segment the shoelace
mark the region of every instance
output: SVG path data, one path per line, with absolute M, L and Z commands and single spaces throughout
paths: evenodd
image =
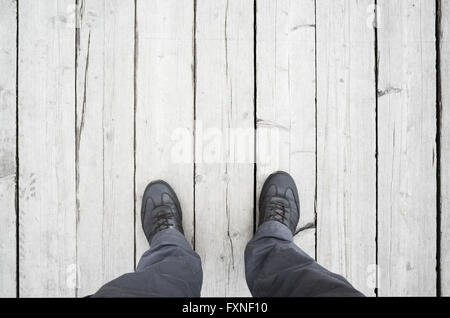
M 286 213 L 287 209 L 286 205 L 282 202 L 278 201 L 273 201 L 268 203 L 268 208 L 271 213 L 270 212 L 267 218 L 271 220 L 284 222 L 286 218 Z
M 157 214 L 153 217 L 155 218 L 155 222 L 157 225 L 155 229 L 157 231 L 163 230 L 169 228 L 172 224 L 168 221 L 171 219 L 173 219 L 173 215 L 170 210 L 170 207 L 167 207 L 167 209 L 157 212 Z

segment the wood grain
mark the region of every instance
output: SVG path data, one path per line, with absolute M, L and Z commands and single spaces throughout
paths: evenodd
M 450 0 L 441 0 L 440 15 L 440 66 L 441 120 L 441 156 L 440 161 L 441 167 L 440 171 L 441 191 L 441 249 L 440 253 L 441 257 L 440 263 L 441 275 L 441 296 L 450 296 L 450 93 L 449 89 L 450 75 Z
M 434 2 L 423 0 L 382 0 L 378 1 L 382 15 L 382 26 L 378 32 L 379 78 L 378 107 L 379 168 L 378 254 L 379 266 L 379 296 L 436 296 L 436 104 L 436 63 L 435 30 L 435 9 Z
M 253 0 L 234 1 L 220 0 L 219 1 L 197 0 L 196 17 L 196 58 L 197 62 L 196 85 L 196 144 L 195 225 L 195 241 L 196 249 L 202 259 L 204 276 L 202 296 L 247 296 L 249 292 L 245 281 L 243 255 L 245 246 L 252 236 L 253 222 L 254 136 L 253 71 Z
M 16 297 L 16 209 L 15 205 L 16 185 L 16 58 L 17 54 L 16 37 L 17 22 L 16 21 L 17 5 L 16 1 L 4 0 L 0 0 L 0 91 L 0 223 L 2 224 L 0 234 L 0 297 Z
M 297 234 L 294 239 L 299 246 L 313 257 L 315 257 L 315 142 L 316 138 L 315 121 L 316 110 L 315 105 L 315 1 L 311 0 L 292 1 L 280 0 L 265 0 L 257 2 L 257 147 L 256 155 L 257 169 L 257 203 L 261 188 L 267 176 L 274 172 L 281 170 L 289 172 L 297 183 L 301 204 L 301 217 L 297 229 L 304 229 Z
M 341 274 L 345 277 L 359 290 L 368 296 L 374 295 L 376 279 L 375 265 L 376 261 L 376 152 L 375 49 L 375 33 L 372 25 L 368 23 L 368 8 L 374 5 L 372 0 L 317 0 L 317 170 L 317 261 L 331 271 Z
M 22 0 L 19 6 L 19 143 L 20 168 L 19 189 L 20 209 L 19 213 L 20 239 L 19 259 L 20 263 L 20 297 L 39 296 L 46 297 L 59 296 L 74 296 L 76 284 L 76 240 L 75 175 L 75 95 L 74 91 L 75 71 L 75 46 L 74 1 L 63 0 L 59 1 L 53 0 L 44 1 Z
M 185 234 L 189 241 L 193 244 L 194 230 L 194 185 L 193 166 L 194 85 L 193 81 L 194 45 L 193 39 L 194 21 L 194 5 L 192 0 L 185 1 L 169 0 L 137 0 L 137 49 L 136 82 L 137 86 L 136 97 L 136 243 L 136 261 L 148 248 L 148 243 L 142 231 L 140 211 L 143 192 L 147 184 L 153 180 L 162 179 L 168 182 L 174 189 L 180 201 L 183 214 L 183 225 Z
M 78 27 L 77 40 L 77 117 L 76 134 L 77 228 L 78 296 L 85 296 L 93 293 L 105 283 L 127 272 L 134 271 L 134 194 L 133 190 L 134 158 L 134 56 L 135 10 L 133 0 L 85 0 L 78 3 L 77 14 Z

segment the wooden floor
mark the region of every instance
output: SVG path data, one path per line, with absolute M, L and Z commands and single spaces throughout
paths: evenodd
M 185 234 L 202 259 L 204 276 L 202 296 L 245 296 L 250 295 L 245 281 L 243 251 L 256 226 L 257 200 L 263 181 L 273 170 L 289 170 L 299 186 L 302 216 L 294 241 L 327 268 L 343 275 L 367 296 L 450 295 L 450 0 L 32 0 L 0 0 L 0 297 L 83 296 L 94 293 L 102 284 L 133 269 L 148 246 L 140 227 L 140 208 L 142 193 L 148 181 L 164 179 L 174 187 L 182 204 Z

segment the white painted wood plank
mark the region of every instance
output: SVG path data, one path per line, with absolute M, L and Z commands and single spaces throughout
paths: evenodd
M 203 261 L 203 296 L 245 296 L 250 294 L 245 281 L 243 255 L 245 247 L 252 235 L 253 223 L 254 136 L 253 67 L 253 0 L 233 1 L 219 1 L 197 0 L 197 19 L 196 27 L 197 50 L 196 143 L 195 234 L 196 249 Z
M 16 64 L 16 58 L 17 54 L 16 41 L 16 32 L 17 24 L 16 20 L 17 6 L 16 1 L 4 0 L 0 0 L 0 90 L 0 222 L 2 226 L 0 233 L 0 297 L 15 297 L 16 293 L 16 209 L 15 205 L 16 183 Z
M 134 270 L 134 184 L 134 51 L 135 19 L 134 0 L 86 0 L 78 2 L 77 15 L 78 34 L 77 69 L 77 131 L 76 136 L 77 168 L 77 236 L 78 296 L 85 296 L 93 293 L 105 283 L 121 275 Z
M 264 182 L 268 175 L 279 170 L 287 171 L 292 175 L 298 186 L 301 209 L 301 217 L 297 229 L 308 227 L 293 238 L 297 244 L 311 256 L 315 258 L 315 136 L 315 7 L 314 0 L 289 1 L 285 0 L 264 0 L 257 2 L 257 155 L 257 201 Z
M 317 192 L 317 254 L 318 262 L 330 270 L 343 275 L 359 290 L 369 296 L 375 294 L 376 234 L 376 153 L 375 50 L 375 33 L 372 25 L 368 24 L 368 10 L 373 4 L 373 0 L 317 0 L 317 7 Z
M 379 296 L 436 296 L 436 109 L 435 3 L 425 0 L 378 0 L 382 24 L 378 34 L 379 44 L 379 88 L 378 125 L 379 147 L 379 199 L 378 224 Z
M 47 0 L 43 1 L 22 0 L 19 6 L 19 148 L 20 163 L 19 172 L 20 209 L 19 213 L 20 239 L 20 296 L 75 296 L 76 262 L 75 165 L 75 99 L 74 90 L 75 72 L 74 68 L 75 48 L 74 1 L 62 0 Z
M 442 296 L 450 296 L 450 91 L 449 87 L 450 79 L 450 0 L 441 0 L 441 23 L 440 54 L 441 94 L 441 165 L 440 173 L 441 173 L 441 236 L 441 261 L 440 265 L 441 271 L 441 292 Z
M 149 246 L 142 230 L 140 212 L 143 191 L 148 183 L 156 179 L 164 179 L 174 188 L 180 201 L 183 213 L 183 224 L 186 237 L 193 243 L 193 204 L 194 200 L 193 131 L 194 110 L 193 63 L 193 49 L 194 9 L 193 1 L 161 0 L 137 0 L 137 30 L 138 34 L 137 65 L 136 154 L 136 253 L 137 261 Z

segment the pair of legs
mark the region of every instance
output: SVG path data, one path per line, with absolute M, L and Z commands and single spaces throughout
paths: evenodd
M 293 234 L 299 219 L 299 206 L 297 190 L 294 181 L 287 173 L 279 172 L 268 177 L 262 189 L 259 203 L 260 211 L 259 226 L 257 232 L 247 246 L 245 252 L 245 263 L 247 284 L 253 296 L 258 297 L 358 296 L 364 296 L 352 287 L 344 278 L 325 269 L 293 243 Z M 200 297 L 202 281 L 201 259 L 184 237 L 181 223 L 181 209 L 175 193 L 166 182 L 158 181 L 150 184 L 144 194 L 141 215 L 143 228 L 151 247 L 142 257 L 135 272 L 123 275 L 103 286 L 93 297 Z

